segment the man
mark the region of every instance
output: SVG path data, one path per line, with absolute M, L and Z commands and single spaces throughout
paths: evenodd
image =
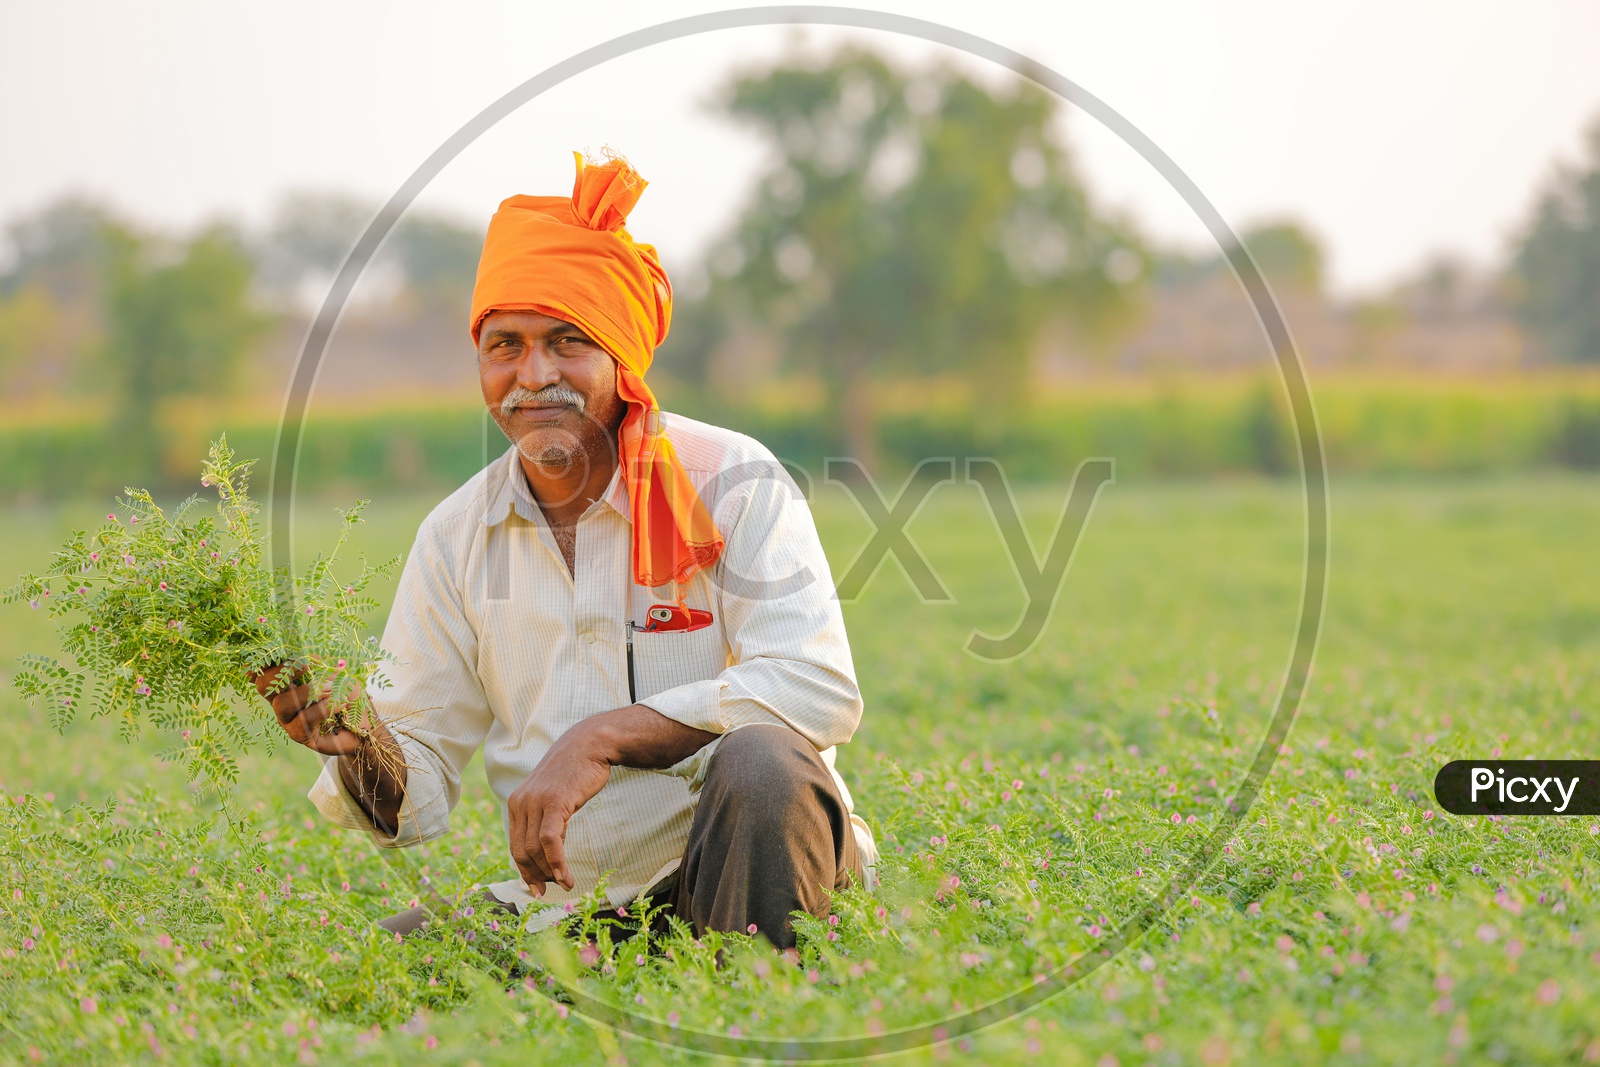
M 492 898 L 527 915 L 530 929 L 551 923 L 604 879 L 609 907 L 662 898 L 694 930 L 757 931 L 781 949 L 793 946 L 792 911 L 826 914 L 829 891 L 868 879 L 876 848 L 833 765 L 834 747 L 851 739 L 862 705 L 828 566 L 804 501 L 768 450 L 743 435 L 661 412 L 643 376 L 671 321 L 671 286 L 651 246 L 635 242 L 622 225 L 646 184 L 622 159 L 587 165 L 580 159 L 572 197 L 512 197 L 490 223 L 473 296 L 471 322 L 484 400 L 513 447 L 428 515 L 405 565 L 382 643 L 396 660 L 370 690 L 365 731 L 323 730 L 329 709 L 303 686 L 268 697 L 290 737 L 327 757 L 310 798 L 330 821 L 369 832 L 382 847 L 408 846 L 446 833 L 464 765 L 481 746 L 490 787 L 504 804 L 510 854 L 520 877 L 488 887 Z M 427 919 L 415 908 L 383 924 L 404 934 Z

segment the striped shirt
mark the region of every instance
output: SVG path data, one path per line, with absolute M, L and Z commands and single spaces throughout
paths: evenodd
M 512 448 L 445 500 L 423 521 L 403 570 L 381 643 L 396 661 L 385 665 L 371 688 L 374 705 L 405 755 L 408 782 L 396 834 L 381 834 L 346 789 L 331 757 L 308 795 L 331 822 L 367 832 L 384 848 L 412 845 L 444 835 L 460 792 L 460 773 L 481 746 L 489 785 L 503 806 L 561 734 L 582 719 L 630 704 L 626 623 L 643 624 L 650 606 L 674 601 L 670 587 L 650 589 L 632 584 L 628 496 L 620 471 L 577 522 L 575 568 L 570 573 Z M 849 741 L 860 720 L 862 703 L 831 573 L 805 500 L 771 452 L 748 436 L 665 413 L 662 426 L 727 543 L 718 565 L 691 578 L 684 603 L 712 612 L 712 624 L 691 632 L 633 633 L 636 700 L 677 721 L 718 735 L 752 724 L 782 724 L 806 737 L 833 769 L 836 746 Z M 565 842 L 574 890 L 550 883 L 543 901 L 554 915 L 606 879 L 609 906 L 626 904 L 670 874 L 680 861 L 713 742 L 666 771 L 614 767 L 607 785 L 571 818 Z M 498 898 L 522 906 L 535 902 L 518 876 L 490 887 Z M 877 849 L 864 821 L 850 816 L 871 884 Z M 835 769 L 833 775 L 848 811 L 852 796 Z

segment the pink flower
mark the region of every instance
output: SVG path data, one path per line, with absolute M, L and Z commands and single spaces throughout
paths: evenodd
M 438 1047 L 438 1038 L 430 1033 L 426 1038 L 424 1043 L 426 1048 L 431 1051 Z
M 96 1014 L 98 1011 L 98 1005 L 96 1000 L 92 997 L 85 997 L 80 1000 L 80 1008 L 83 1013 L 88 1014 Z
M 156 942 L 158 946 L 165 949 L 171 948 L 173 943 L 171 938 L 167 933 L 162 933 L 157 937 Z
M 119 521 L 114 513 L 108 513 L 106 517 L 107 520 L 115 522 Z
M 135 564 L 135 558 L 131 553 L 127 553 L 123 558 L 126 565 L 131 566 Z
M 158 582 L 158 588 L 164 591 L 168 589 L 168 584 L 164 581 Z
M 312 605 L 306 605 L 305 611 L 308 616 L 314 614 L 316 608 Z
M 77 593 L 80 595 L 84 595 L 89 592 L 88 587 L 84 586 L 77 587 Z
M 32 950 L 35 946 L 34 938 L 30 937 L 23 940 L 22 947 L 25 951 Z
M 757 924 L 752 923 L 747 926 L 747 932 L 751 935 L 755 935 L 758 931 Z
M 579 960 L 586 966 L 593 967 L 600 961 L 601 955 L 599 948 L 594 942 L 589 942 L 579 951 Z
M 1170 816 L 1170 821 L 1175 825 L 1181 824 L 1183 820 L 1181 814 L 1175 812 Z
M 258 623 L 264 624 L 267 620 L 266 616 L 258 616 Z
M 1540 1003 L 1547 1005 L 1552 1005 L 1559 1001 L 1562 992 L 1559 983 L 1553 979 L 1546 979 L 1537 989 L 1536 996 Z
M 342 670 L 347 667 L 347 660 L 341 657 L 336 664 L 336 668 Z M 623 912 L 619 909 L 619 914 L 626 914 Z
M 90 552 L 90 558 L 92 562 L 98 562 L 100 556 L 100 552 Z

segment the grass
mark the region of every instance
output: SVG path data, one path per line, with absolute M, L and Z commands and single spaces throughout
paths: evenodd
M 1460 819 L 1434 810 L 1431 777 L 1449 758 L 1593 756 L 1600 670 L 1600 583 L 1590 579 L 1600 503 L 1595 479 L 1548 476 L 1537 479 L 1336 484 L 1332 597 L 1308 701 L 1260 798 L 1213 868 L 1145 938 L 1031 1011 L 969 1035 L 958 1016 L 1076 958 L 1160 889 L 1217 823 L 1268 718 L 1295 621 L 1302 545 L 1295 488 L 1256 481 L 1108 486 L 1090 523 L 1053 622 L 1036 651 L 1011 665 L 982 664 L 959 651 L 971 630 L 1006 631 L 1022 602 L 975 488 L 941 489 L 911 527 L 955 603 L 924 606 L 891 561 L 846 612 L 869 714 L 839 761 L 885 852 L 880 893 L 842 895 L 833 923 L 806 923 L 799 967 L 773 960 L 742 937 L 673 940 L 649 955 L 597 928 L 587 959 L 557 936 L 522 937 L 465 911 L 398 945 L 371 922 L 434 891 L 456 898 L 507 868 L 499 817 L 478 769 L 469 771 L 453 834 L 400 861 L 318 820 L 304 796 L 316 766 L 299 748 L 249 757 L 239 795 L 253 822 L 235 834 L 158 759 L 162 738 L 118 743 L 104 723 L 81 723 L 59 737 L 7 689 L 0 702 L 8 743 L 1 752 L 0 1060 L 115 1064 L 146 1055 L 177 1063 L 615 1063 L 704 1060 L 595 1025 L 534 989 L 553 979 L 668 1025 L 734 1040 L 891 1034 L 900 1028 L 942 1024 L 953 1040 L 899 1058 L 980 1063 L 1572 1062 L 1600 1060 L 1600 946 L 1596 819 Z M 0 571 L 31 567 L 74 519 L 104 510 L 96 502 L 8 512 L 0 539 Z M 842 493 L 822 486 L 813 503 L 838 575 L 871 531 Z M 378 499 L 362 534 L 373 552 L 404 551 L 430 499 Z M 22 606 L 0 614 L 0 662 L 50 646 L 46 620 Z M 1064 490 L 1040 487 L 1024 497 L 1036 543 L 1046 540 Z

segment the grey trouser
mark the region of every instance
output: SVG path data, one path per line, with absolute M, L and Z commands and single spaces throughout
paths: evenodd
M 799 910 L 818 917 L 828 914 L 831 892 L 863 879 L 863 870 L 852 825 L 829 769 L 809 742 L 788 727 L 756 724 L 725 734 L 710 758 L 681 863 L 666 893 L 670 913 L 688 923 L 697 935 L 709 930 L 748 933 L 750 926 L 779 949 L 795 946 L 790 914 Z M 426 923 L 427 913 L 418 907 L 383 920 L 379 926 L 405 935 Z
M 747 932 L 752 925 L 779 949 L 795 945 L 789 914 L 799 910 L 818 917 L 828 914 L 831 891 L 862 880 L 863 874 L 852 825 L 829 770 L 811 744 L 788 727 L 760 725 L 741 728 L 723 737 L 711 757 L 683 857 L 668 899 L 672 913 L 690 923 L 697 934 L 706 930 Z

